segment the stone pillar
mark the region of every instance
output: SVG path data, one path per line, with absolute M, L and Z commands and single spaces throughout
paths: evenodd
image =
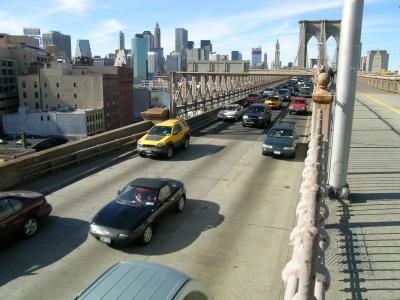
M 306 41 L 306 21 L 302 20 L 304 21 L 299 21 L 300 27 L 300 33 L 298 59 L 298 68 L 303 69 L 305 69 L 307 64 L 306 61 L 306 52 L 307 48 Z

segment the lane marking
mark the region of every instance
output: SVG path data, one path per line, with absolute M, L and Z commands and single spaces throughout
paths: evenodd
M 398 109 L 376 98 L 367 94 L 363 93 L 357 93 L 360 95 L 370 100 L 375 102 L 380 105 L 396 113 L 400 113 L 400 109 Z

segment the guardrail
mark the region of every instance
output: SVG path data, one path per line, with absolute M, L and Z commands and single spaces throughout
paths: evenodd
M 170 112 L 171 116 L 183 118 L 185 119 L 205 112 L 216 108 L 225 104 L 240 100 L 245 97 L 250 93 L 259 91 L 269 85 L 280 82 L 288 78 L 288 75 L 251 74 L 249 73 L 210 73 L 188 72 L 171 73 L 171 91 Z
M 358 75 L 357 78 L 357 82 L 362 84 L 381 89 L 389 91 L 396 93 L 400 93 L 400 77 L 398 76 L 392 76 L 388 77 L 386 76 L 364 75 Z
M 324 167 L 322 162 L 326 161 L 327 149 L 323 146 L 322 123 L 322 110 L 319 108 L 315 131 L 311 136 L 311 138 L 304 169 L 302 174 L 303 180 L 300 187 L 300 200 L 296 209 L 297 221 L 296 226 L 292 231 L 290 235 L 290 240 L 293 246 L 292 256 L 282 272 L 282 278 L 286 286 L 284 300 L 304 300 L 315 299 L 320 300 L 325 299 L 325 291 L 328 290 L 330 281 L 329 273 L 325 266 L 325 251 L 329 245 L 329 237 L 323 225 L 324 220 L 327 219 L 329 213 L 326 205 L 323 201 L 323 190 L 325 183 L 325 179 L 323 173 Z

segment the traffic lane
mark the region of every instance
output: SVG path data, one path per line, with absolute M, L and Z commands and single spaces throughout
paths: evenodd
M 219 181 L 225 182 L 230 179 L 222 176 L 228 174 L 237 174 L 232 180 L 236 181 L 241 172 L 231 170 L 249 148 L 254 148 L 255 155 L 260 153 L 262 137 L 257 143 L 221 140 L 217 142 L 222 146 L 226 146 L 221 152 L 200 158 L 196 161 L 179 160 L 179 154 L 188 155 L 187 151 L 177 153 L 178 162 L 166 161 L 159 161 L 137 158 L 126 161 L 76 183 L 61 190 L 49 196 L 49 201 L 54 205 L 54 214 L 78 216 L 88 221 L 99 208 L 115 196 L 115 191 L 123 185 L 130 177 L 149 176 L 182 177 L 188 187 L 189 197 L 194 200 L 188 202 L 188 212 L 193 211 L 193 216 L 179 220 L 188 223 L 172 230 L 170 236 L 166 233 L 155 237 L 154 243 L 166 246 L 164 251 L 160 250 L 154 255 L 151 251 L 141 254 L 135 254 L 135 250 L 128 252 L 112 249 L 90 238 L 76 250 L 48 266 L 43 263 L 36 276 L 37 280 L 32 281 L 32 277 L 22 277 L 8 285 L 11 288 L 23 284 L 25 293 L 19 294 L 21 299 L 28 295 L 33 299 L 42 299 L 44 286 L 48 295 L 58 295 L 62 298 L 67 296 L 58 292 L 65 290 L 65 284 L 71 289 L 70 299 L 74 296 L 73 291 L 78 291 L 113 263 L 123 259 L 148 259 L 149 254 L 153 258 L 177 267 L 181 261 L 181 251 L 192 251 L 204 258 L 204 249 L 213 249 L 203 245 L 201 241 L 210 239 L 218 249 L 226 246 L 226 241 L 238 239 L 249 244 L 252 239 L 248 240 L 254 231 L 254 225 L 244 225 L 234 218 L 230 222 L 225 221 L 223 213 L 213 203 L 217 200 L 211 201 L 209 205 L 199 204 Z M 259 283 L 252 280 L 244 283 L 240 279 L 217 279 L 226 286 L 236 286 L 240 283 L 248 287 L 248 290 L 256 290 Z M 287 238 L 287 234 L 277 236 L 273 226 L 268 227 L 258 226 L 256 232 L 265 228 L 272 232 L 266 234 L 276 240 Z M 230 258 L 217 253 L 211 260 L 222 261 L 216 268 L 229 266 Z M 183 270 L 189 273 L 197 269 L 197 260 L 188 260 Z M 193 143 L 207 144 L 216 143 L 216 139 L 196 138 Z M 239 260 L 245 260 L 246 264 L 257 266 L 257 261 L 251 262 L 247 259 L 250 253 L 246 253 L 244 257 L 238 257 Z M 202 277 L 209 273 L 209 266 L 207 265 L 198 272 Z M 194 231 L 188 229 L 192 228 L 212 228 L 204 233 L 200 230 Z M 254 250 L 268 248 L 268 245 L 256 244 Z M 31 262 L 41 266 L 40 257 Z M 195 224 L 200 221 L 208 220 L 211 224 Z M 188 230 L 192 237 L 183 238 Z M 214 275 L 218 277 L 225 276 L 222 272 Z M 51 250 L 48 255 L 58 257 Z M 241 266 L 240 270 L 252 271 Z M 261 255 L 258 259 L 267 259 Z M 66 241 L 71 238 L 65 235 Z M 159 236 L 164 237 L 157 242 Z M 56 288 L 48 289 L 49 285 Z M 244 228 L 236 231 L 237 227 Z M 218 209 L 209 209 L 214 206 Z M 169 239 L 175 242 L 168 243 Z M 218 286 L 213 288 L 218 291 Z M 185 230 L 179 233 L 179 229 Z M 254 155 L 249 156 L 252 160 Z M 251 161 L 244 165 L 249 165 Z

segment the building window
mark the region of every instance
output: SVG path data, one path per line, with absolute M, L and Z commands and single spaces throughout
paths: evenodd
M 75 92 L 74 94 L 74 98 L 76 99 L 77 98 L 77 94 Z
M 26 82 L 24 81 L 22 81 L 22 88 L 26 88 Z
M 75 81 L 73 84 L 74 88 L 75 87 L 77 86 Z
M 41 121 L 43 121 L 43 116 L 39 117 L 41 118 Z
M 2 69 L 2 73 L 3 75 L 7 75 L 7 70 L 6 69 Z
M 56 85 L 57 89 L 59 87 L 59 83 L 57 81 Z
M 13 75 L 13 70 L 11 69 L 8 70 L 8 75 Z
M 47 87 L 47 83 L 45 81 L 44 85 L 45 89 Z
M 50 121 L 50 116 L 47 116 L 47 120 Z
M 27 106 L 27 104 L 28 103 L 24 102 L 24 106 Z
M 57 108 L 60 109 L 60 104 L 59 105 L 58 103 Z
M 38 98 L 38 92 L 35 92 L 34 96 L 35 94 L 35 98 Z
M 60 98 L 60 94 L 57 93 L 57 98 Z
M 35 108 L 38 109 L 39 109 L 39 103 L 37 101 L 35 104 Z
M 26 99 L 27 97 L 27 93 L 25 92 L 23 92 L 23 98 Z
M 37 83 L 38 82 L 34 81 L 34 88 L 37 88 Z

